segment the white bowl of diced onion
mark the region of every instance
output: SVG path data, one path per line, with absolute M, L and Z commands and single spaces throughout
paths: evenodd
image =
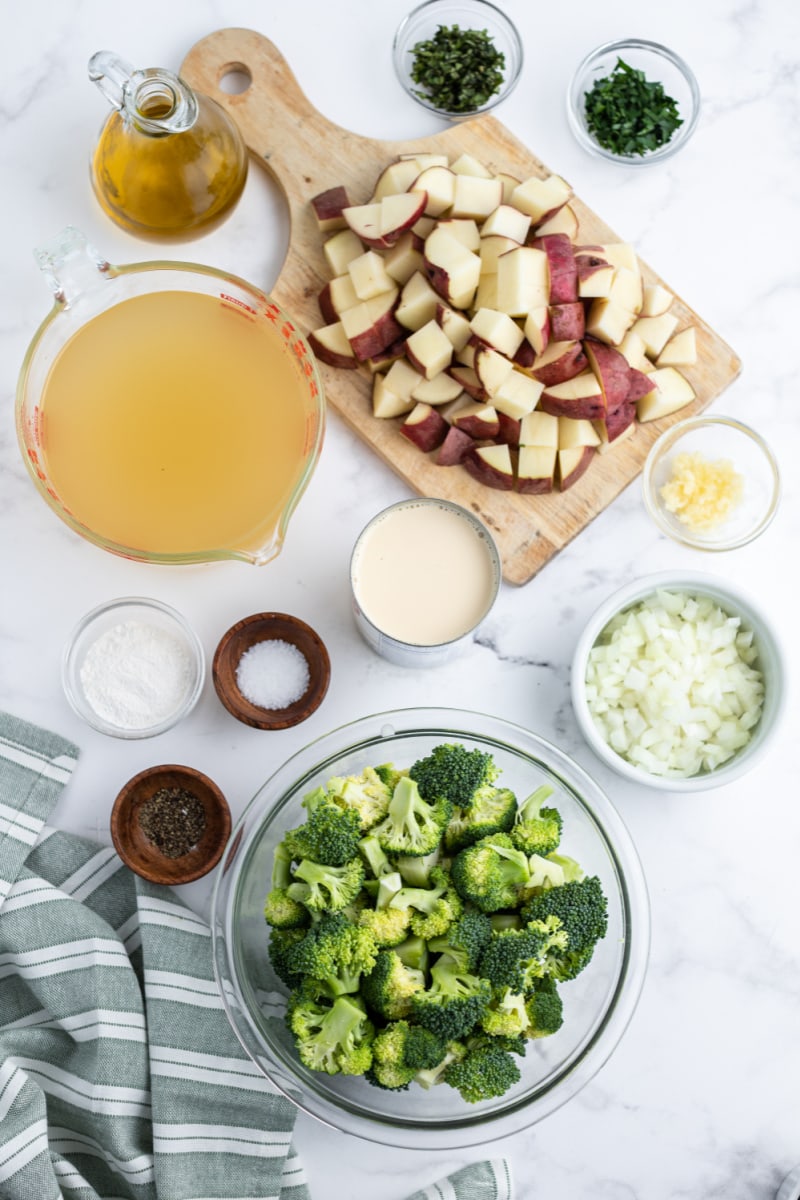
M 785 685 L 781 649 L 772 625 L 754 600 L 738 586 L 707 573 L 677 570 L 636 579 L 610 596 L 591 616 L 574 652 L 571 681 L 573 710 L 582 733 L 598 757 L 622 776 L 654 788 L 676 792 L 695 792 L 721 786 L 747 773 L 766 752 L 783 712 Z

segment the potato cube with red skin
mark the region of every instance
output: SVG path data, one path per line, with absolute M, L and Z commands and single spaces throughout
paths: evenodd
M 408 337 L 406 344 L 406 353 L 410 362 L 426 379 L 430 379 L 446 369 L 452 361 L 453 351 L 452 344 L 434 318 Z
M 534 410 L 544 389 L 544 384 L 517 370 L 512 370 L 505 380 L 492 396 L 493 405 L 501 412 L 512 418 L 520 419 Z
M 408 359 L 404 357 L 395 361 L 389 368 L 385 375 L 386 387 L 404 400 L 415 400 L 422 399 L 413 394 L 418 385 L 424 382 L 424 376 L 412 366 Z
M 588 299 L 609 296 L 616 269 L 598 254 L 586 252 L 575 254 L 575 261 L 578 274 L 578 294 L 580 299 Z
M 601 439 L 594 427 L 593 422 L 584 418 L 572 418 L 564 416 L 558 416 L 558 449 L 563 450 L 586 446 L 595 447 L 600 443 Z
M 449 403 L 457 398 L 463 391 L 460 385 L 445 371 L 429 379 L 421 377 L 419 382 L 415 385 L 411 393 L 413 398 L 437 406 Z
M 629 329 L 617 347 L 618 351 L 623 355 L 630 366 L 640 372 L 646 373 L 652 370 L 654 365 L 645 352 L 644 344 L 640 336 L 631 329 Z
M 475 253 L 480 250 L 481 236 L 478 225 L 474 219 L 458 217 L 441 218 L 437 224 L 438 228 L 447 232 L 458 239 L 465 247 Z
M 405 357 L 405 349 L 406 337 L 403 335 L 382 350 L 371 356 L 365 361 L 370 370 L 373 374 L 377 372 L 386 372 L 391 365 L 397 360 Z
M 552 217 L 572 196 L 572 188 L 560 177 L 552 174 L 546 178 L 532 177 L 519 184 L 514 190 L 511 197 L 511 203 L 529 216 L 534 224 L 540 223 Z
M 523 244 L 528 234 L 531 222 L 529 216 L 513 206 L 501 202 L 486 218 L 481 228 L 481 237 L 496 235 L 511 239 L 518 244 Z
M 512 360 L 524 338 L 524 333 L 510 316 L 497 310 L 482 308 L 476 311 L 470 322 L 471 329 L 483 342 L 508 358 Z
M 407 414 L 414 408 L 416 402 L 412 399 L 399 396 L 386 386 L 386 376 L 378 372 L 373 378 L 372 405 L 373 416 L 380 419 L 390 419 Z
M 402 160 L 398 159 L 388 164 L 381 172 L 376 182 L 373 192 L 372 202 L 380 201 L 385 195 L 401 193 L 408 190 L 420 173 L 420 166 L 413 160 Z
M 319 229 L 324 232 L 330 232 L 346 228 L 347 223 L 343 214 L 343 210 L 351 205 L 346 188 L 340 185 L 328 189 L 312 198 L 311 204 Z
M 548 258 L 544 251 L 533 247 L 523 246 L 515 248 L 500 256 L 497 261 L 497 301 L 492 306 L 512 317 L 525 317 L 534 308 L 548 304 L 550 292 Z
M 481 260 L 478 255 L 469 250 L 454 236 L 437 228 L 426 238 L 424 252 L 425 270 L 432 287 L 443 299 L 456 308 L 465 309 L 471 304 L 479 281 Z
M 506 413 L 498 410 L 498 415 L 499 429 L 496 441 L 503 443 L 516 450 L 519 446 L 520 428 L 521 423 L 520 419 L 513 417 Z
M 423 402 L 418 402 L 408 415 L 400 427 L 400 432 L 423 452 L 429 452 L 439 447 L 443 442 L 448 431 L 448 424 L 437 409 Z
M 337 321 L 309 333 L 308 340 L 313 352 L 319 360 L 331 366 L 346 369 L 354 369 L 359 365 L 341 323 Z
M 551 387 L 546 387 L 539 401 L 539 408 L 554 415 L 590 419 L 602 417 L 607 413 L 601 387 L 592 371 L 585 371 L 579 375 Z
M 476 400 L 488 401 L 488 394 L 472 368 L 464 365 L 452 365 L 448 370 L 448 374 L 459 383 L 463 390 L 472 398 Z
M 350 231 L 366 246 L 378 249 L 387 247 L 380 233 L 381 223 L 381 202 L 352 206 L 345 209 L 343 213 Z
M 577 216 L 571 205 L 565 204 L 557 210 L 553 215 L 537 223 L 535 227 L 536 234 L 544 236 L 553 233 L 564 233 L 574 242 L 578 234 L 579 224 Z
M 494 178 L 484 178 L 456 172 L 451 215 L 458 218 L 470 218 L 483 221 L 502 203 L 502 182 Z
M 609 300 L 619 307 L 638 315 L 641 311 L 643 300 L 643 288 L 641 276 L 638 271 L 632 271 L 622 267 L 616 267 L 608 294 Z
M 397 291 L 380 294 L 342 313 L 341 321 L 356 358 L 363 362 L 379 353 L 403 336 L 405 332 L 395 319 L 394 310 L 397 303 Z
M 617 346 L 621 343 L 626 333 L 637 319 L 635 314 L 614 303 L 610 298 L 604 297 L 592 300 L 586 319 L 586 333 L 591 336 L 608 344 Z
M 519 243 L 510 238 L 499 235 L 488 235 L 481 238 L 481 242 L 478 253 L 481 260 L 481 275 L 496 275 L 500 256 L 518 247 Z
M 626 397 L 626 403 L 632 403 L 646 395 L 653 390 L 652 370 L 647 374 L 635 368 L 629 367 L 628 378 L 628 391 Z
M 467 152 L 462 152 L 451 164 L 451 169 L 457 174 L 466 175 L 478 178 L 489 179 L 494 178 L 493 172 L 482 162 L 473 155 Z
M 481 274 L 479 278 L 479 283 L 473 301 L 472 308 L 476 310 L 482 307 L 492 308 L 493 309 L 497 307 L 498 299 L 497 274 Z
M 618 440 L 636 420 L 636 404 L 632 401 L 627 401 L 612 412 L 606 413 L 605 417 L 596 420 L 592 423 L 602 442 L 612 443 Z
M 503 186 L 503 198 L 502 203 L 507 205 L 512 206 L 511 198 L 514 190 L 519 185 L 521 181 L 516 177 L 504 172 L 498 172 L 496 176 L 501 182 Z
M 636 402 L 638 420 L 643 423 L 668 416 L 686 406 L 697 397 L 688 381 L 677 368 L 668 366 L 655 369 L 649 377 L 653 384 L 653 390 Z
M 474 446 L 474 440 L 468 433 L 454 425 L 450 425 L 436 457 L 437 466 L 453 466 L 461 464 L 465 456 Z
M 659 316 L 649 317 L 640 317 L 636 319 L 632 326 L 633 331 L 640 337 L 644 345 L 645 353 L 654 360 L 659 356 L 677 328 L 679 322 L 677 316 L 667 311 Z
M 639 264 L 635 249 L 632 244 L 618 242 L 616 243 L 608 243 L 598 247 L 598 251 L 612 266 L 625 269 L 634 272 L 640 272 Z
M 630 385 L 630 368 L 628 362 L 618 350 L 601 342 L 587 338 L 583 343 L 585 352 L 592 370 L 600 384 L 604 399 L 606 411 L 613 411 L 627 399 Z
M 406 230 L 398 240 L 386 253 L 384 257 L 384 265 L 389 276 L 402 287 L 415 273 L 422 273 L 424 267 L 422 251 L 423 245 L 423 240 L 411 230 Z
M 575 302 L 549 305 L 550 335 L 554 341 L 582 340 L 585 333 L 585 317 L 584 308 L 580 301 Z
M 516 490 L 522 495 L 539 495 L 551 493 L 554 488 L 557 457 L 558 452 L 555 446 L 535 445 L 521 445 L 519 451 L 516 478 Z
M 550 305 L 571 303 L 578 300 L 578 273 L 571 239 L 565 234 L 552 234 L 543 236 L 536 236 L 530 244 L 535 248 L 543 251 L 547 255 L 550 282 L 549 299 Z
M 687 366 L 694 365 L 697 360 L 696 333 L 695 328 L 690 326 L 671 337 L 664 347 L 656 360 L 656 367 L 669 366 Z
M 452 423 L 467 433 L 475 440 L 492 439 L 497 438 L 499 431 L 499 423 L 497 411 L 492 405 L 480 402 L 475 402 L 464 407 L 453 416 Z
M 386 247 L 395 244 L 401 235 L 412 228 L 418 219 L 424 215 L 427 198 L 427 192 L 418 190 L 414 192 L 405 192 L 383 196 L 380 202 L 381 207 L 380 220 L 380 236 Z
M 646 316 L 659 316 L 666 312 L 670 307 L 674 297 L 666 288 L 659 284 L 651 283 L 643 285 L 643 300 L 641 315 Z
M 531 369 L 532 375 L 547 387 L 561 383 L 578 375 L 587 369 L 588 361 L 581 342 L 576 340 L 562 342 L 550 341 L 541 354 L 537 356 Z
M 409 191 L 426 193 L 425 216 L 436 218 L 452 207 L 456 176 L 447 166 L 437 164 L 424 169 L 410 187 Z
M 513 491 L 515 481 L 514 472 L 510 449 L 506 444 L 475 447 L 468 452 L 463 459 L 463 466 L 471 476 L 484 485 L 498 490 Z
M 525 338 L 532 348 L 536 355 L 541 355 L 546 348 L 551 338 L 550 312 L 548 306 L 544 305 L 532 309 L 527 315 L 523 326 Z M 532 362 L 525 365 L 532 366 Z
M 416 331 L 435 317 L 440 298 L 430 285 L 424 274 L 416 271 L 406 282 L 400 294 L 400 298 L 395 315 L 399 323 L 407 330 Z
M 520 444 L 532 446 L 548 446 L 555 450 L 558 448 L 558 417 L 538 409 L 523 417 L 520 423 Z
M 499 389 L 513 371 L 513 363 L 507 358 L 491 347 L 484 345 L 479 345 L 476 350 L 473 366 L 476 374 L 489 396 L 494 396 Z
M 383 258 L 373 250 L 369 250 L 349 263 L 348 270 L 356 295 L 360 301 L 367 300 L 384 292 L 389 292 L 396 288 L 396 283 L 386 272 Z
M 450 340 L 456 354 L 463 350 L 472 337 L 472 329 L 469 321 L 463 313 L 458 312 L 442 302 L 438 302 L 436 310 L 435 319 Z
M 572 487 L 585 473 L 591 465 L 596 452 L 593 446 L 580 446 L 558 451 L 558 471 L 559 487 L 562 492 Z
M 521 370 L 529 373 L 536 358 L 536 351 L 528 339 L 524 338 L 513 358 L 514 364 Z
M 325 241 L 323 245 L 323 253 L 333 276 L 341 276 L 347 274 L 349 263 L 364 253 L 364 247 L 360 239 L 351 229 L 347 228 L 339 231 Z

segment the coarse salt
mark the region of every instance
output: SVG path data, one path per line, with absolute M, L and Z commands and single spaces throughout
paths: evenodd
M 271 710 L 283 709 L 300 699 L 308 688 L 310 677 L 308 663 L 304 655 L 296 646 L 281 639 L 266 639 L 252 645 L 242 655 L 237 666 L 236 680 L 239 690 L 248 701 L 258 707 Z

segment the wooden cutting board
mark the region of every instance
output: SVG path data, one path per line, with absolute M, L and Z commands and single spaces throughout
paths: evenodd
M 304 96 L 287 63 L 272 42 L 254 31 L 232 28 L 217 31 L 196 44 L 185 58 L 180 74 L 192 85 L 214 98 L 236 119 L 251 152 L 275 178 L 287 197 L 291 227 L 288 252 L 272 294 L 306 332 L 323 325 L 316 298 L 329 276 L 322 250 L 323 240 L 310 207 L 310 198 L 334 185 L 345 185 L 353 203 L 367 203 L 380 170 L 400 153 L 427 151 L 446 154 L 452 159 L 467 151 L 495 172 L 504 172 L 523 179 L 552 173 L 496 119 L 487 115 L 457 124 L 425 139 L 388 142 L 362 137 L 328 121 Z M 398 433 L 396 421 L 377 420 L 371 416 L 371 379 L 366 370 L 344 371 L 321 365 L 328 403 L 418 494 L 448 499 L 473 511 L 492 531 L 502 558 L 504 578 L 511 583 L 524 584 L 613 500 L 639 474 L 650 446 L 664 428 L 706 407 L 737 377 L 742 365 L 733 350 L 676 295 L 672 308 L 682 327 L 692 323 L 697 329 L 698 364 L 685 370 L 698 399 L 673 417 L 639 426 L 634 434 L 605 455 L 597 455 L 589 471 L 566 493 L 531 497 L 491 490 L 475 482 L 461 467 L 441 468 Z M 579 218 L 581 243 L 625 241 L 575 196 L 571 203 Z M 252 82 L 238 95 L 221 91 L 220 81 L 232 72 L 246 72 Z M 669 285 L 643 262 L 644 279 Z

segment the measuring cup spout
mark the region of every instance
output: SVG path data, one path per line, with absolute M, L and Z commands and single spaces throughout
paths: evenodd
M 79 295 L 98 286 L 113 273 L 110 264 L 88 241 L 85 235 L 74 226 L 67 226 L 55 238 L 34 250 L 35 259 L 59 305 L 69 307 Z

